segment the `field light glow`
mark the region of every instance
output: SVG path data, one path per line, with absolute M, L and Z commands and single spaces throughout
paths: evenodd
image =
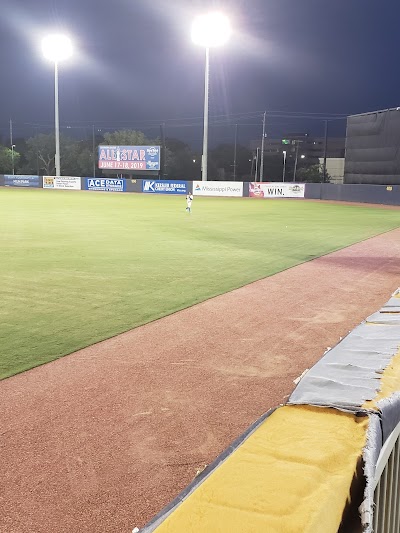
M 56 35 L 50 35 L 46 37 L 42 40 L 42 50 L 44 57 L 52 61 L 56 62 L 64 60 L 69 58 L 72 54 L 73 49 L 71 40 L 67 36 L 55 34 Z
M 229 19 L 221 13 L 215 12 L 199 16 L 193 22 L 191 35 L 193 43 L 209 48 L 210 47 L 215 47 L 224 45 L 229 39 L 232 31 Z

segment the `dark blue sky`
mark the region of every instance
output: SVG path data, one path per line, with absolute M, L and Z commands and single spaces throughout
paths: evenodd
M 39 124 L 37 131 L 45 131 L 53 122 L 53 67 L 41 57 L 40 42 L 42 36 L 53 31 L 67 31 L 75 41 L 76 55 L 60 68 L 60 109 L 62 126 L 72 125 L 76 135 L 86 135 L 88 130 L 77 128 L 95 123 L 104 129 L 121 126 L 138 128 L 154 136 L 160 121 L 166 121 L 167 135 L 198 143 L 202 135 L 204 51 L 190 42 L 190 24 L 194 15 L 218 4 L 232 19 L 234 33 L 229 45 L 212 53 L 210 107 L 210 115 L 234 115 L 229 122 L 239 122 L 242 138 L 258 135 L 259 115 L 264 109 L 307 113 L 352 114 L 400 105 L 400 71 L 398 65 L 400 0 L 228 0 L 224 2 L 175 0 L 3 0 L 0 21 L 0 59 L 2 67 L 0 129 L 5 133 L 10 116 L 15 123 L 15 134 L 32 134 L 36 130 L 27 124 Z M 286 131 L 301 131 L 312 128 L 317 133 L 323 132 L 320 121 L 297 121 L 277 117 L 269 119 L 268 131 L 271 136 Z M 211 143 L 231 141 L 234 128 L 226 127 L 226 118 L 218 118 L 220 124 L 211 127 Z M 249 113 L 248 117 L 238 117 L 239 113 Z

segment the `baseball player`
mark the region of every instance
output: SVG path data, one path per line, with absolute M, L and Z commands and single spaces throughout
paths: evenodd
M 186 201 L 187 205 L 186 210 L 187 211 L 190 213 L 191 213 L 191 209 L 193 198 L 193 197 L 192 193 L 189 193 L 186 197 Z

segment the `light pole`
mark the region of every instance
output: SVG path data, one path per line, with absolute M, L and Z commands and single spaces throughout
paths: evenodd
M 285 182 L 286 166 L 286 160 L 287 152 L 285 151 L 283 151 L 283 182 Z
M 237 159 L 237 142 L 238 128 L 238 124 L 236 124 L 235 126 L 235 130 L 234 149 L 234 153 L 233 172 L 233 177 L 234 181 L 236 181 L 236 177 Z
M 215 12 L 199 16 L 193 21 L 191 36 L 194 43 L 205 47 L 205 68 L 204 113 L 203 153 L 202 154 L 202 181 L 207 181 L 208 157 L 208 132 L 209 92 L 209 70 L 210 48 L 217 47 L 225 44 L 229 39 L 231 32 L 231 28 L 230 23 L 227 17 L 221 13 Z
M 11 117 L 9 122 L 10 126 L 10 144 L 11 148 L 12 166 L 12 174 L 15 175 L 14 155 L 14 153 L 15 144 L 13 144 L 13 126 Z
M 264 170 L 264 146 L 266 134 L 265 132 L 266 120 L 266 112 L 264 112 L 263 117 L 263 129 L 262 133 L 261 152 L 260 171 L 260 182 L 264 181 L 263 180 Z
M 61 175 L 60 160 L 60 144 L 59 121 L 59 102 L 58 79 L 58 65 L 60 61 L 67 59 L 72 55 L 72 45 L 71 41 L 67 36 L 54 34 L 56 35 L 49 35 L 42 40 L 42 47 L 43 55 L 48 59 L 54 62 L 55 92 L 55 142 L 56 146 L 55 157 L 55 175 Z

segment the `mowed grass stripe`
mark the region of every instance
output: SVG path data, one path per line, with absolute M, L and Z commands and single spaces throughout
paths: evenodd
M 399 226 L 399 212 L 395 210 L 288 200 L 275 201 L 239 199 L 194 198 L 192 216 L 185 213 L 185 200 L 181 197 L 62 191 L 0 189 L 0 245 L 1 249 L 0 322 L 0 377 L 3 378 L 44 363 L 109 337 L 295 265 Z

